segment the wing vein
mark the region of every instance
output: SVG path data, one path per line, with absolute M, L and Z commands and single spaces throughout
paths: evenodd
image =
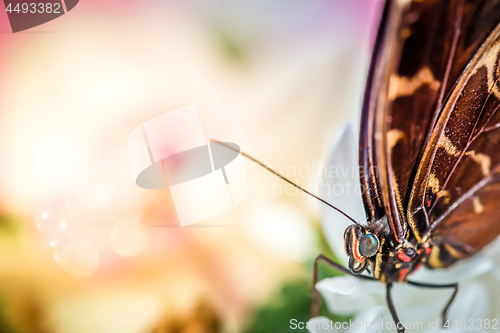
M 474 186 L 456 201 L 450 206 L 448 208 L 442 215 L 431 224 L 424 238 L 427 239 L 436 228 L 442 220 L 443 220 L 457 207 L 467 199 L 479 190 L 484 186 L 492 179 L 493 175 L 490 175 L 478 183 Z
M 479 121 L 484 111 L 486 105 L 491 95 L 494 88 L 499 81 L 499 75 L 496 75 L 495 81 L 490 88 L 488 92 L 488 96 L 483 104 L 478 116 L 477 117 L 473 127 L 469 135 L 466 146 L 464 148 L 461 152 L 460 155 L 454 164 L 450 172 L 447 176 L 444 183 L 443 182 L 442 190 L 446 189 L 452 175 L 454 174 L 455 170 L 462 160 L 467 150 L 473 142 L 477 139 L 479 135 L 483 133 L 486 125 L 496 113 L 500 107 L 500 104 L 496 107 L 488 117 L 483 125 L 475 135 L 473 135 Z M 432 205 L 428 212 L 430 212 L 434 209 L 438 201 L 439 200 L 435 200 Z

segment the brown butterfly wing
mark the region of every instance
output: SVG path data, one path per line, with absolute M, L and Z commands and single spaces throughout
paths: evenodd
M 434 268 L 445 267 L 451 265 L 457 260 L 465 258 L 475 253 L 494 240 L 500 233 L 500 225 L 499 221 L 500 207 L 498 200 L 500 193 L 500 173 L 496 170 L 491 173 L 491 178 L 487 179 L 484 185 L 480 184 L 461 197 L 454 208 L 439 221 L 435 225 L 435 229 L 432 233 L 431 241 L 439 250 L 436 254 L 432 253 L 429 261 L 427 265 Z
M 372 75 L 369 79 L 362 118 L 360 145 L 360 164 L 364 167 L 361 182 L 367 190 L 364 194 L 365 209 L 368 213 L 369 220 L 377 220 L 386 215 L 393 230 L 395 240 L 400 243 L 408 230 L 404 210 L 409 192 L 410 183 L 424 142 L 439 109 L 439 105 L 445 93 L 441 84 L 448 77 L 451 70 L 448 65 L 451 52 L 456 49 L 457 40 L 454 22 L 459 14 L 456 1 L 416 1 L 405 5 L 404 1 L 388 1 L 387 18 L 382 21 L 378 44 L 386 52 L 375 52 L 372 67 Z
M 406 5 L 406 1 L 388 1 L 377 40 L 363 108 L 360 139 L 360 163 L 362 167 L 361 182 L 365 189 L 363 200 L 370 222 L 386 215 L 393 230 L 395 240 L 399 242 L 403 239 L 408 228 L 408 222 L 419 222 L 411 228 L 423 232 L 430 226 L 419 219 L 407 220 L 406 211 L 419 161 L 441 111 L 445 98 L 449 95 L 456 81 L 480 46 L 500 19 L 500 1 L 431 1 L 414 1 Z
M 376 141 L 374 136 L 375 126 L 374 120 L 377 107 L 377 98 L 382 89 L 381 84 L 381 76 L 386 75 L 383 71 L 382 56 L 382 51 L 386 40 L 385 36 L 388 32 L 387 22 L 391 8 L 391 1 L 386 1 L 372 57 L 370 69 L 366 86 L 361 119 L 359 146 L 360 182 L 363 189 L 362 194 L 366 214 L 369 222 L 382 218 L 385 214 L 385 208 L 382 200 L 380 178 L 377 171 L 376 164 L 375 151 Z
M 500 24 L 493 31 L 476 54 L 457 83 L 444 107 L 434 128 L 419 165 L 410 197 L 408 209 L 408 218 L 411 225 L 428 225 L 424 233 L 415 232 L 418 239 L 429 239 L 440 246 L 440 251 L 447 251 L 432 259 L 431 266 L 435 267 L 446 266 L 481 249 L 500 234 L 500 222 L 497 217 L 500 212 L 500 205 L 497 199 L 500 195 L 500 97 L 499 72 L 500 58 Z
M 386 216 L 390 225 L 396 242 L 401 241 L 407 225 L 402 221 L 399 213 L 391 209 L 391 199 L 387 171 L 386 131 L 387 107 L 386 101 L 389 79 L 396 70 L 399 61 L 402 45 L 399 35 L 402 28 L 401 21 L 407 6 L 403 5 L 397 1 L 387 1 L 384 10 L 373 54 L 371 67 L 365 92 L 360 131 L 360 182 L 363 189 L 363 200 L 369 224 Z

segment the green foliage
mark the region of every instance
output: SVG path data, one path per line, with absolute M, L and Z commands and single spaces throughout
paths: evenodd
M 0 298 L 0 332 L 5 333 L 17 333 L 18 331 L 14 329 L 10 322 L 9 323 L 8 317 L 5 312 L 5 304 L 4 300 Z
M 290 320 L 295 319 L 304 322 L 308 321 L 311 301 L 310 288 L 310 281 L 305 281 L 294 281 L 284 285 L 280 291 L 275 295 L 269 303 L 263 306 L 256 311 L 253 317 L 253 321 L 245 331 L 247 333 L 276 332 L 274 333 L 286 332 L 290 332 Z M 301 330 L 293 330 L 299 332 Z
M 243 40 L 239 38 L 227 28 L 220 26 L 216 26 L 214 30 L 214 35 L 216 39 L 217 44 L 220 50 L 225 57 L 232 62 L 239 65 L 243 65 L 246 61 L 246 52 Z
M 318 235 L 319 253 L 323 254 L 334 261 L 339 262 L 331 250 L 321 230 L 318 230 L 317 235 Z M 319 264 L 319 280 L 332 277 L 339 276 L 344 275 L 332 267 L 328 265 L 324 264 Z M 311 258 L 307 263 L 308 267 L 310 267 L 311 275 L 312 280 L 312 271 L 314 263 L 315 258 Z
M 307 271 L 306 278 L 292 281 L 287 283 L 273 296 L 269 302 L 255 310 L 252 321 L 245 331 L 245 333 L 266 333 L 271 332 L 275 333 L 290 332 L 290 320 L 295 319 L 299 322 L 307 322 L 309 318 L 312 299 L 311 294 L 314 258 L 311 258 L 305 262 L 305 267 Z M 318 247 L 320 252 L 331 258 L 336 259 L 329 248 L 325 239 L 318 229 Z M 343 275 L 328 265 L 320 265 L 319 268 L 320 279 L 328 277 Z M 327 317 L 334 321 L 348 321 L 350 317 L 342 317 L 330 313 L 322 301 L 320 311 L 320 315 Z M 294 329 L 293 332 L 307 332 L 307 330 Z
M 18 232 L 18 227 L 15 219 L 11 216 L 1 213 L 0 214 L 0 236 L 8 236 L 13 237 L 17 236 Z

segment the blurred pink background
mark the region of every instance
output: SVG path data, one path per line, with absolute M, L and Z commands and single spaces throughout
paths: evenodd
M 253 308 L 266 301 L 285 280 L 310 274 L 302 263 L 318 253 L 316 230 L 319 218 L 319 204 L 301 194 L 287 195 L 278 191 L 285 184 L 251 163 L 246 163 L 250 192 L 245 201 L 232 210 L 191 228 L 180 228 L 168 190 L 145 190 L 134 185 L 126 138 L 139 124 L 160 114 L 187 105 L 196 104 L 206 137 L 237 143 L 246 152 L 281 170 L 295 182 L 312 189 L 320 180 L 311 170 L 323 164 L 331 139 L 342 122 L 357 117 L 361 103 L 364 82 L 381 1 L 365 0 L 309 1 L 110 1 L 82 0 L 73 10 L 52 22 L 12 35 L 3 3 L 0 7 L 0 311 L 13 332 L 168 332 L 169 325 L 195 325 L 190 332 L 202 332 L 195 321 L 217 321 L 221 332 L 239 332 L 247 325 Z M 291 172 L 302 167 L 305 172 Z

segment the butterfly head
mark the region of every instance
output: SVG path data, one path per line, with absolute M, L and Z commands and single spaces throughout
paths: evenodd
M 345 251 L 349 257 L 349 267 L 352 273 L 357 274 L 361 274 L 366 269 L 371 257 L 375 257 L 381 248 L 378 236 L 359 225 L 352 225 L 345 229 L 344 238 Z
M 417 246 L 407 241 L 395 246 L 390 242 L 386 243 L 384 240 L 386 235 L 376 233 L 381 229 L 371 230 L 358 224 L 347 227 L 344 234 L 344 242 L 345 250 L 349 258 L 349 268 L 353 274 L 359 275 L 368 268 L 372 272 L 374 278 L 384 281 L 403 281 L 409 273 L 419 267 L 419 263 L 424 255 L 424 249 L 417 250 Z

